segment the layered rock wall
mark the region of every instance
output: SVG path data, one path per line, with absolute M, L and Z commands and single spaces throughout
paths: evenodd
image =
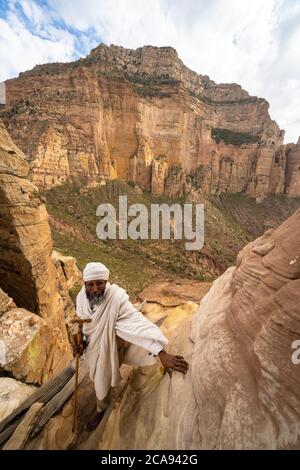
M 46 208 L 39 196 L 37 188 L 27 179 L 29 167 L 24 155 L 12 141 L 0 120 L 0 249 L 1 253 L 0 264 L 1 307 L 0 328 L 0 340 L 5 343 L 6 355 L 4 369 L 25 381 L 41 383 L 66 366 L 71 356 L 64 318 L 64 308 L 63 301 L 57 289 L 56 273 L 52 260 L 52 241 Z M 15 354 L 19 350 L 20 354 Z
M 300 139 L 299 137 L 297 144 L 288 144 L 285 149 L 286 161 L 286 175 L 284 185 L 285 183 L 285 192 L 293 196 L 298 196 L 300 189 Z
M 186 178 L 201 191 L 212 193 L 227 192 L 244 192 L 260 200 L 270 193 L 285 193 L 292 196 L 300 196 L 299 184 L 294 182 L 296 168 L 291 157 L 289 166 L 282 146 L 284 134 L 268 114 L 268 103 L 263 99 L 251 96 L 237 84 L 216 84 L 206 76 L 199 75 L 187 68 L 178 57 L 176 51 L 169 47 L 159 48 L 148 46 L 134 50 L 100 44 L 84 59 L 68 64 L 51 64 L 38 66 L 15 79 L 6 81 L 6 105 L 0 113 L 15 141 L 26 154 L 30 163 L 31 178 L 41 189 L 62 183 L 71 175 L 95 181 L 100 177 L 121 178 L 132 181 L 156 194 L 181 195 L 186 189 Z

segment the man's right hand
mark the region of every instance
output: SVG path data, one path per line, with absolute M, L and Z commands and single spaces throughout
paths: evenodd
M 171 378 L 173 370 L 178 371 L 185 375 L 189 369 L 189 365 L 182 356 L 168 354 L 166 351 L 162 350 L 158 354 L 160 360 L 165 370 L 169 375 Z

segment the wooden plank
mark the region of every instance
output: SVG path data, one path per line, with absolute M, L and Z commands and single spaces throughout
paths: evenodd
M 1 432 L 0 437 L 0 446 L 11 436 L 19 424 L 22 420 L 22 419 L 21 415 L 20 417 L 16 418 L 14 422 L 7 425 L 5 429 Z
M 58 412 L 74 392 L 75 377 L 73 377 L 64 387 L 61 391 L 56 394 L 44 407 L 41 412 L 33 429 L 30 437 L 32 438 L 36 436 L 42 429 L 52 416 Z M 84 377 L 87 373 L 88 369 L 87 365 L 82 361 L 79 370 L 78 385 L 81 383 Z
M 41 403 L 37 402 L 32 404 L 28 411 L 26 412 L 25 416 L 15 430 L 13 434 L 5 445 L 4 444 L 3 450 L 19 450 L 23 449 L 32 430 L 38 418 L 38 414 L 41 410 L 44 404 Z
M 44 384 L 37 390 L 31 395 L 3 420 L 0 423 L 0 446 L 3 441 L 2 438 L 2 432 L 10 422 L 11 423 L 18 415 L 23 414 L 34 402 L 46 403 L 57 393 L 61 390 L 64 385 L 69 381 L 74 374 L 75 370 L 72 365 L 70 365 L 65 369 L 57 376 L 53 378 Z

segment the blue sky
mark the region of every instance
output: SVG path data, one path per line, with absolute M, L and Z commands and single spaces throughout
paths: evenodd
M 219 83 L 240 83 L 250 94 L 266 98 L 270 104 L 270 114 L 286 132 L 285 142 L 297 141 L 300 134 L 300 0 L 125 0 L 0 0 L 0 81 L 13 77 L 39 63 L 74 60 L 87 55 L 91 48 L 102 42 L 136 48 L 144 45 L 169 46 L 175 47 L 180 57 L 187 66 Z

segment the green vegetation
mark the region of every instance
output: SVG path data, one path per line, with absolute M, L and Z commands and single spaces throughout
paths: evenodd
M 160 88 L 156 87 L 147 86 L 139 87 L 136 86 L 134 89 L 136 93 L 137 93 L 141 96 L 148 98 L 156 97 L 165 98 L 171 97 L 171 94 L 167 92 L 162 91 Z
M 185 198 L 172 200 L 164 196 L 154 197 L 149 191 L 137 192 L 132 185 L 120 180 L 108 181 L 103 185 L 93 188 L 84 187 L 83 181 L 73 180 L 44 193 L 49 214 L 53 238 L 54 248 L 77 259 L 78 265 L 82 270 L 87 262 L 98 260 L 107 264 L 112 274 L 112 281 L 126 288 L 132 299 L 146 286 L 155 280 L 178 277 L 182 277 L 208 281 L 218 276 L 229 266 L 235 263 L 237 253 L 250 241 L 263 233 L 266 229 L 277 226 L 300 206 L 300 200 L 271 195 L 264 203 L 257 205 L 254 200 L 240 194 L 223 194 L 219 196 L 199 196 L 198 202 L 204 204 L 205 216 L 205 244 L 201 251 L 193 252 L 185 251 L 184 240 L 114 240 L 100 241 L 96 235 L 96 226 L 100 219 L 96 215 L 96 209 L 100 203 L 111 203 L 118 209 L 119 195 L 127 195 L 129 206 L 134 203 L 141 203 L 150 208 L 151 203 L 184 204 Z
M 203 102 L 210 104 L 214 104 L 214 103 L 208 96 L 197 93 L 195 91 L 189 90 L 189 94 L 194 97 L 198 99 Z
M 210 104 L 214 106 L 235 105 L 240 105 L 256 103 L 260 101 L 264 101 L 263 99 L 252 96 L 235 100 L 223 100 L 217 101 L 213 100 L 208 96 L 201 94 L 194 92 L 196 91 L 188 90 L 189 94 L 203 102 Z
M 298 209 L 300 208 L 300 198 L 291 198 L 282 194 L 274 195 L 270 195 L 261 203 L 257 204 L 253 198 L 249 198 L 241 193 L 226 193 L 216 196 L 209 196 L 212 203 L 216 206 L 225 214 L 230 214 L 231 221 L 232 219 L 250 235 L 252 240 L 260 236 L 267 230 L 271 228 L 275 228 L 279 225 Z
M 233 105 L 239 104 L 239 105 L 256 103 L 257 102 L 263 99 L 258 98 L 254 96 L 250 96 L 246 98 L 242 98 L 238 100 L 228 100 L 222 101 L 222 104 Z
M 149 98 L 156 97 L 166 98 L 171 96 L 170 89 L 171 88 L 167 88 L 166 91 L 164 90 L 165 86 L 177 86 L 180 82 L 166 75 L 161 76 L 157 76 L 143 75 L 131 74 L 125 71 L 124 78 L 135 85 L 134 88 L 135 92 L 141 96 Z
M 187 181 L 188 181 L 196 188 L 201 188 L 204 181 L 207 176 L 207 173 L 208 169 L 206 165 L 200 165 L 187 177 Z
M 124 78 L 133 83 L 144 85 L 158 86 L 165 85 L 177 86 L 181 82 L 177 80 L 166 75 L 158 76 L 146 75 L 130 74 L 127 72 L 124 73 Z
M 212 137 L 216 143 L 220 143 L 222 141 L 227 144 L 238 146 L 243 144 L 260 143 L 260 136 L 247 133 L 239 132 L 232 131 L 228 129 L 216 128 L 212 128 L 211 133 Z

